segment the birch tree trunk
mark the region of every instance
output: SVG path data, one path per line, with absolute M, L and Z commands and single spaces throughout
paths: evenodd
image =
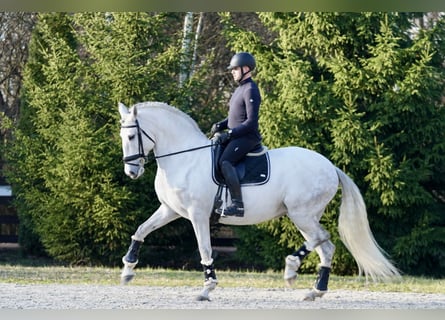
M 195 34 L 194 41 L 194 47 L 192 59 L 191 63 L 190 76 L 193 75 L 194 70 L 197 59 L 197 52 L 200 34 L 201 34 L 203 21 L 204 14 L 202 11 L 199 16 L 199 18 Z
M 193 12 L 187 12 L 184 18 L 183 38 L 182 45 L 182 55 L 180 68 L 179 81 L 179 86 L 182 87 L 184 82 L 188 79 L 190 70 L 191 63 L 191 47 L 192 43 L 193 21 Z

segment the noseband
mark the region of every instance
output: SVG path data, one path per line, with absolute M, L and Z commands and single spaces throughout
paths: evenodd
M 142 135 L 143 134 L 150 140 L 155 144 L 155 143 L 154 139 L 149 136 L 139 125 L 138 120 L 136 120 L 134 125 L 121 126 L 121 128 L 137 128 L 138 146 L 138 153 L 136 154 L 124 157 L 123 158 L 124 163 L 134 166 L 138 166 L 140 165 L 136 164 L 130 162 L 141 158 L 143 158 L 145 164 L 147 161 L 148 156 L 146 155 L 145 155 L 143 146 Z

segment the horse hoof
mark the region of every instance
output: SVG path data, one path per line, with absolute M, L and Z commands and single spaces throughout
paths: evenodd
M 197 295 L 196 301 L 211 301 L 209 297 L 210 296 L 199 295 L 198 297 Z
M 286 257 L 285 262 L 284 278 L 285 284 L 289 287 L 291 287 L 295 281 L 297 277 L 297 269 L 298 271 L 300 264 L 301 266 L 301 261 L 298 257 L 291 255 L 290 255 Z
M 316 298 L 320 298 L 327 292 L 325 291 L 316 290 L 312 290 L 306 294 L 305 295 L 302 300 L 303 301 L 315 301 Z
M 285 280 L 285 285 L 288 287 L 292 287 L 296 280 L 297 276 L 295 275 L 296 276 L 286 279 Z
M 315 296 L 311 294 L 306 294 L 302 299 L 302 301 L 313 301 L 315 300 Z
M 127 285 L 134 277 L 134 275 L 128 275 L 121 277 L 121 285 Z

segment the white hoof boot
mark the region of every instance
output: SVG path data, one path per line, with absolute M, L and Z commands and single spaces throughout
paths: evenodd
M 196 299 L 198 301 L 211 301 L 209 295 L 209 293 L 215 289 L 218 282 L 216 279 L 210 278 L 208 280 L 204 282 L 204 288 Z
M 301 265 L 301 261 L 299 257 L 291 255 L 288 255 L 285 260 L 285 264 L 284 277 L 285 282 L 288 286 L 292 286 L 297 277 L 297 271 Z
M 307 293 L 306 293 L 302 299 L 304 301 L 313 301 L 317 298 L 321 298 L 327 291 L 323 291 L 313 288 Z

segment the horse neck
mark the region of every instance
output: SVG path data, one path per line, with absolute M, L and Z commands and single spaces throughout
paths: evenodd
M 193 122 L 180 114 L 159 108 L 160 109 L 146 110 L 148 111 L 139 117 L 139 121 L 143 129 L 150 133 L 156 143 L 155 146 L 154 151 L 157 156 L 176 152 L 209 144 L 207 137 L 201 132 Z

